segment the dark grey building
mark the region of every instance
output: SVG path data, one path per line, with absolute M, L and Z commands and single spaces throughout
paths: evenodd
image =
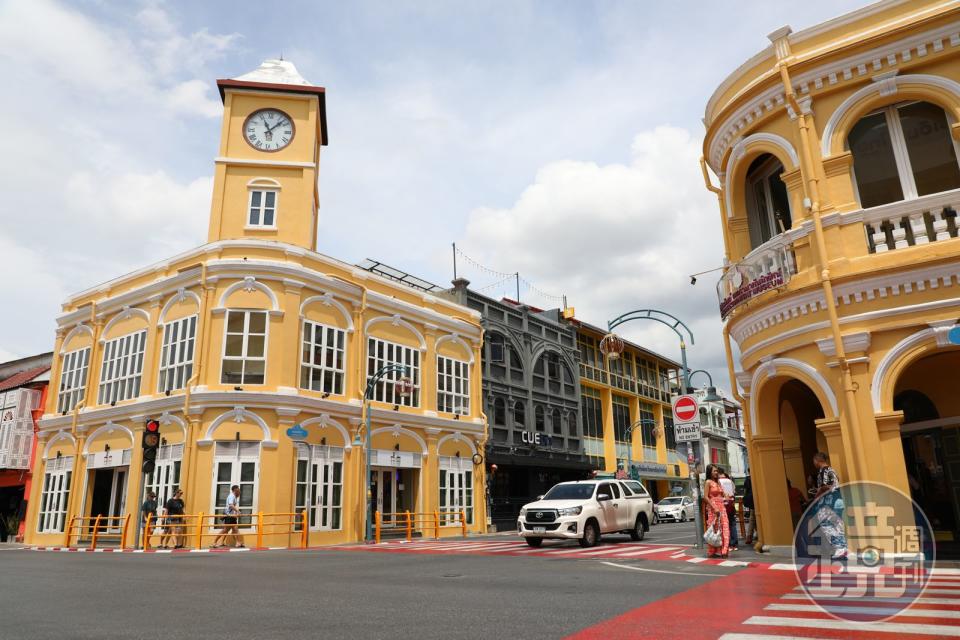
M 484 409 L 490 429 L 486 455 L 488 467 L 490 515 L 497 528 L 514 528 L 520 507 L 546 491 L 556 482 L 586 478 L 595 467 L 584 453 L 580 412 L 579 355 L 574 328 L 564 320 L 560 309 L 542 310 L 505 299 L 495 300 L 469 289 L 469 281 L 458 279 L 448 294 L 452 299 L 481 313 L 484 331 L 483 370 Z

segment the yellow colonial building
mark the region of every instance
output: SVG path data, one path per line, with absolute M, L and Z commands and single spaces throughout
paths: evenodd
M 308 513 L 310 545 L 363 539 L 366 513 L 365 447 L 372 437 L 370 498 L 379 512 L 465 512 L 470 531 L 485 530 L 483 447 L 486 435 L 481 403 L 480 356 L 482 337 L 478 313 L 315 252 L 319 201 L 317 182 L 321 148 L 328 141 L 324 89 L 306 83 L 289 61 L 267 60 L 259 69 L 238 78 L 218 81 L 224 109 L 207 244 L 69 297 L 57 322 L 52 388 L 40 428 L 35 469 L 39 478 L 29 499 L 27 543 L 62 544 L 73 517 L 138 515 L 142 479 L 164 501 L 176 486 L 184 488 L 187 513 L 222 513 L 230 486 L 240 485 L 243 524 L 255 522 L 255 513 Z M 364 397 L 369 377 L 389 363 L 406 366 L 415 389 L 405 397 L 393 383 L 399 372 L 371 388 L 371 433 L 364 431 Z M 162 439 L 155 472 L 142 476 L 141 438 L 146 419 L 159 419 Z M 298 423 L 308 434 L 306 444 L 294 444 L 285 432 Z M 441 534 L 462 532 L 459 524 L 442 528 Z M 265 544 L 286 544 L 286 535 Z
M 843 481 L 869 480 L 888 483 L 913 496 L 930 518 L 944 553 L 960 527 L 960 399 L 956 390 L 960 361 L 960 279 L 960 242 L 956 218 L 960 200 L 960 2 L 885 0 L 795 34 L 787 26 L 769 35 L 771 45 L 739 67 L 717 89 L 706 106 L 704 160 L 719 178 L 719 185 L 707 184 L 718 198 L 726 250 L 726 267 L 718 288 L 732 380 L 743 402 L 763 542 L 775 545 L 791 544 L 786 479 L 803 488 L 813 473 L 812 454 L 819 449 L 828 452 Z

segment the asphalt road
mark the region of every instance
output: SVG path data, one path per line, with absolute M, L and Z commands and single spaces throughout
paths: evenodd
M 354 638 L 557 638 L 651 602 L 736 571 L 681 562 L 618 561 L 645 570 L 639 571 L 606 565 L 601 560 L 465 555 L 436 555 L 324 550 L 202 554 L 77 554 L 18 551 L 0 552 L 0 637 L 12 632 L 17 638 L 287 638 L 291 637 Z M 672 525 L 654 527 L 649 541 L 667 537 Z

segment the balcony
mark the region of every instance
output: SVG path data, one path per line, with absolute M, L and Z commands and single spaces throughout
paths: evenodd
M 725 319 L 735 308 L 766 291 L 784 286 L 797 271 L 794 253 L 788 237 L 780 235 L 765 243 L 747 255 L 743 260 L 728 267 L 717 284 L 717 291 L 721 315 Z
M 899 250 L 914 246 L 923 245 L 958 238 L 957 211 L 960 206 L 960 189 L 914 199 L 900 201 L 863 210 L 854 214 L 844 214 L 843 218 L 859 218 L 863 226 L 867 241 L 869 253 L 873 254 Z

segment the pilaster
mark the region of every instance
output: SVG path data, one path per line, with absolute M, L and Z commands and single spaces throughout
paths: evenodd
M 603 424 L 603 431 L 604 453 L 605 471 L 615 471 L 617 467 L 617 461 L 612 402 L 612 391 L 608 388 L 604 388 L 600 390 L 601 396 Z
M 163 338 L 163 327 L 159 323 L 159 318 L 162 300 L 161 295 L 156 295 L 149 298 L 149 314 L 150 318 L 147 333 L 146 343 L 144 347 L 145 358 L 142 373 L 141 397 L 150 397 L 158 392 L 158 383 L 157 378 L 161 364 L 159 356 Z
M 752 457 L 754 461 L 754 478 L 753 482 L 755 503 L 761 514 L 764 524 L 763 539 L 766 544 L 775 545 L 792 545 L 793 531 L 786 484 L 784 479 L 786 475 L 782 446 L 782 439 L 778 436 L 755 436 L 752 441 Z
M 883 465 L 883 475 L 879 478 L 869 478 L 872 480 L 892 485 L 907 496 L 911 495 L 905 462 L 901 437 L 901 427 L 904 416 L 903 411 L 882 412 L 874 415 Z
M 844 454 L 844 446 L 840 421 L 839 419 L 824 419 L 815 420 L 816 427 L 823 435 L 827 443 L 827 449 L 826 453 L 829 455 L 831 465 L 840 477 L 841 482 L 846 482 L 850 480 Z

